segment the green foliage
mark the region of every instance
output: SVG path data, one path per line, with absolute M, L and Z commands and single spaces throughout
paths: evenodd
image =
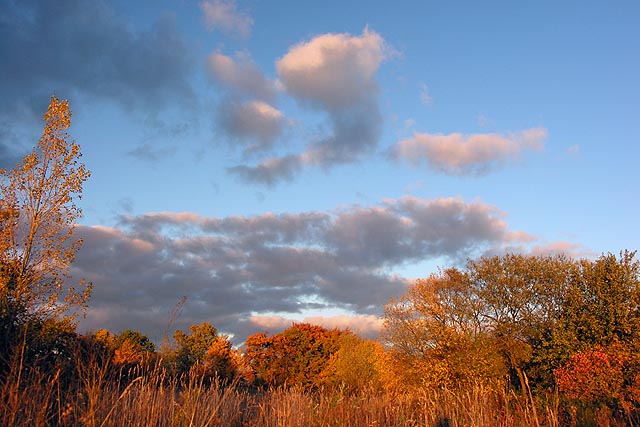
M 115 349 L 121 347 L 124 342 L 127 341 L 139 347 L 141 351 L 153 353 L 157 350 L 153 342 L 145 335 L 137 331 L 127 329 L 118 334 L 113 341 L 113 345 Z
M 635 258 L 635 252 L 623 251 L 618 258 L 612 254 L 603 255 L 594 261 L 584 260 L 575 263 L 566 292 L 553 325 L 544 331 L 535 360 L 538 367 L 550 385 L 553 370 L 565 364 L 573 354 L 587 350 L 598 345 L 606 347 L 617 343 L 633 347 L 640 344 L 640 264 Z
M 571 339 L 583 344 L 610 344 L 616 342 L 631 342 L 640 340 L 640 263 L 634 259 L 635 252 L 622 252 L 619 259 L 613 254 L 603 255 L 594 262 L 584 260 L 579 263 L 579 270 L 565 299 L 561 318 L 562 328 Z
M 634 252 L 624 251 L 619 258 L 611 254 L 604 255 L 593 261 L 585 260 L 576 261 L 560 256 L 528 256 L 511 254 L 469 261 L 465 270 L 450 269 L 417 282 L 399 299 L 386 306 L 384 335 L 396 360 L 406 366 L 412 381 L 421 374 L 423 382 L 437 387 L 501 377 L 503 367 L 508 368 L 512 383 L 527 392 L 530 378 L 537 387 L 551 387 L 554 383 L 553 371 L 566 363 L 573 354 L 596 345 L 610 345 L 614 343 L 640 343 L 640 267 Z
M 190 334 L 184 332 L 179 330 L 174 333 L 175 349 L 173 356 L 173 360 L 176 370 L 181 373 L 186 372 L 197 363 L 203 361 L 208 349 L 214 342 L 218 336 L 217 330 L 209 322 L 204 322 L 199 325 L 192 325 L 189 330 Z

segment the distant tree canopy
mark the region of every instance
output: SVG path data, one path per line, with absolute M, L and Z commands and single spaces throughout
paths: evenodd
M 245 377 L 247 369 L 244 365 L 243 359 L 239 352 L 233 349 L 228 337 L 218 333 L 217 329 L 207 322 L 197 325 L 192 325 L 187 333 L 179 330 L 174 333 L 174 345 L 164 357 L 174 373 L 181 375 L 191 372 L 195 372 L 207 378 L 217 378 L 223 380 L 231 380 Z
M 510 255 L 482 258 L 468 263 L 465 269 L 448 269 L 419 281 L 408 289 L 407 293 L 385 307 L 385 321 L 383 334 L 396 362 L 405 366 L 408 381 L 417 385 L 426 383 L 439 386 L 463 385 L 468 382 L 497 380 L 510 377 L 512 382 L 523 389 L 527 389 L 530 378 L 539 388 L 555 384 L 554 371 L 567 363 L 574 354 L 601 345 L 637 346 L 640 342 L 640 267 L 634 252 L 624 251 L 617 257 L 611 254 L 604 255 L 595 260 L 574 260 L 561 256 L 540 256 Z
M 280 333 L 269 337 L 263 333 L 255 334 L 248 337 L 246 341 L 245 357 L 252 368 L 258 381 L 268 385 L 282 385 L 312 387 L 319 387 L 323 382 L 322 375 L 330 358 L 339 348 L 338 338 L 345 332 L 334 330 L 329 330 L 319 326 L 302 323 L 294 323 L 291 327 Z

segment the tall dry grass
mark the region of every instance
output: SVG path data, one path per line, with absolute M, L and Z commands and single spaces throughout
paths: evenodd
M 560 426 L 557 409 L 547 407 L 536 419 L 524 400 L 512 393 L 478 386 L 464 391 L 439 391 L 396 394 L 375 390 L 347 393 L 337 389 L 310 391 L 280 388 L 267 390 L 255 390 L 236 384 L 227 385 L 190 375 L 180 378 L 169 377 L 159 364 L 152 369 L 117 370 L 108 360 L 99 357 L 79 358 L 76 364 L 73 379 L 70 383 L 61 370 L 49 372 L 22 366 L 18 356 L 0 385 L 0 425 L 10 427 L 54 426 L 111 427 L 241 427 L 320 427 L 473 426 L 481 427 L 540 426 Z

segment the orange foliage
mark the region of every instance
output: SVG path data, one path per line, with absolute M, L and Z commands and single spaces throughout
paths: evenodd
M 115 349 L 113 359 L 114 363 L 118 365 L 129 364 L 133 364 L 138 363 L 142 361 L 144 352 L 140 345 L 140 344 L 133 342 L 129 339 L 124 340 L 119 348 Z
M 263 333 L 248 336 L 246 343 L 245 356 L 248 364 L 252 367 L 259 382 L 270 385 L 295 385 L 314 388 L 324 385 L 322 373 L 326 368 L 331 355 L 337 351 L 339 346 L 337 339 L 342 332 L 335 330 L 328 330 L 319 326 L 302 323 L 295 324 L 280 334 L 268 337 Z

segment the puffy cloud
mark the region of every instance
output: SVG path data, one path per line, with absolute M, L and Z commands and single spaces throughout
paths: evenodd
M 384 40 L 377 33 L 365 29 L 361 37 L 356 37 L 346 34 L 327 34 L 316 37 L 308 42 L 299 44 L 291 48 L 287 54 L 277 61 L 276 67 L 286 91 L 301 101 L 321 109 L 331 111 L 338 111 L 350 108 L 363 102 L 368 102 L 378 89 L 373 77 L 385 57 Z
M 230 95 L 218 104 L 215 121 L 216 129 L 229 136 L 231 143 L 239 143 L 243 146 L 245 155 L 269 149 L 281 135 L 287 123 L 283 113 L 269 104 L 275 101 L 276 96 L 274 84 L 264 76 L 255 63 L 245 53 L 239 53 L 233 58 L 218 52 L 210 55 L 208 59 L 208 67 L 212 78 L 217 82 L 229 90 Z
M 415 133 L 413 137 L 397 142 L 392 151 L 394 156 L 405 160 L 417 167 L 424 159 L 434 170 L 451 175 L 478 175 L 485 174 L 497 165 L 516 160 L 524 150 L 541 150 L 548 131 L 544 128 L 533 128 L 524 131 L 502 135 L 493 133 L 465 135 L 458 133 L 454 133 L 446 135 L 440 134 Z
M 217 121 L 220 128 L 226 133 L 242 143 L 249 144 L 244 151 L 249 152 L 259 151 L 270 148 L 273 143 L 282 133 L 286 124 L 286 120 L 281 112 L 268 104 L 261 101 L 240 102 L 231 100 L 219 104 Z
M 237 54 L 235 59 L 221 53 L 217 52 L 211 54 L 208 59 L 208 68 L 211 76 L 216 82 L 242 94 L 250 96 L 264 101 L 271 102 L 275 99 L 275 93 L 274 84 L 264 76 L 258 67 L 246 54 L 242 53 Z
M 307 144 L 305 151 L 281 157 L 270 158 L 255 166 L 239 166 L 230 170 L 245 181 L 272 185 L 282 180 L 290 180 L 304 167 L 312 166 L 326 168 L 339 164 L 353 162 L 376 149 L 381 130 L 382 119 L 377 102 L 377 85 L 375 81 L 375 74 L 386 55 L 387 49 L 381 36 L 366 29 L 360 37 L 347 34 L 327 34 L 318 36 L 307 42 L 293 46 L 276 64 L 282 88 L 304 106 L 327 113 L 330 130 L 328 135 Z
M 205 0 L 200 3 L 200 7 L 204 15 L 207 27 L 211 30 L 215 29 L 227 34 L 236 35 L 245 38 L 249 36 L 251 32 L 251 28 L 253 24 L 253 19 L 248 15 L 237 10 L 237 6 L 235 0 Z
M 123 216 L 117 228 L 79 226 L 78 232 L 85 242 L 77 257 L 73 272 L 75 277 L 85 277 L 95 284 L 87 320 L 83 323 L 85 328 L 139 329 L 159 340 L 172 308 L 184 294 L 188 297 L 182 316 L 174 325 L 179 328 L 209 320 L 223 331 L 235 334 L 238 343 L 248 334 L 263 329 L 251 317 L 273 313 L 295 315 L 321 307 L 339 309 L 360 316 L 361 330 L 370 330 L 374 322 L 368 316 L 378 316 L 390 296 L 403 293 L 408 283 L 407 279 L 391 272 L 395 268 L 429 258 L 462 258 L 504 245 L 521 243 L 524 236 L 510 231 L 500 212 L 493 207 L 478 202 L 467 203 L 459 199 L 426 200 L 407 197 L 387 201 L 372 207 L 353 207 L 334 212 L 311 212 L 214 218 L 188 213 L 165 212 L 135 216 Z

